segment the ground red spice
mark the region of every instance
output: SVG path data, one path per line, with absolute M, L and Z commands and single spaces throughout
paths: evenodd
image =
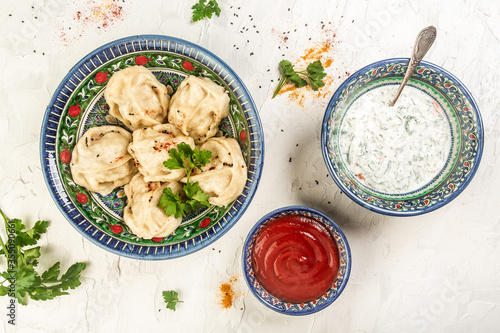
M 230 309 L 233 305 L 235 300 L 239 298 L 242 294 L 234 287 L 239 278 L 236 276 L 232 276 L 229 281 L 224 282 L 220 284 L 218 298 L 219 296 L 219 305 L 224 309 Z
M 59 40 L 66 46 L 79 39 L 84 35 L 87 28 L 92 27 L 99 29 L 105 29 L 116 23 L 116 22 L 124 20 L 126 14 L 121 2 L 117 0 L 81 0 L 70 5 L 75 12 L 72 16 L 70 21 L 58 22 L 57 27 Z
M 78 11 L 75 15 L 75 20 L 80 21 L 86 23 L 92 22 L 97 23 L 104 28 L 108 27 L 112 23 L 123 18 L 123 9 L 118 1 L 110 0 L 105 0 L 103 1 L 91 1 L 87 2 L 87 8 L 82 11 Z
M 333 53 L 334 51 L 334 47 L 337 43 L 333 25 L 329 22 L 328 24 L 322 24 L 320 30 L 320 35 L 316 43 L 304 50 L 303 54 L 294 61 L 292 61 L 294 67 L 298 72 L 306 69 L 308 64 L 317 60 L 320 60 L 327 74 L 323 81 L 326 84 L 317 91 L 313 91 L 309 86 L 298 88 L 293 84 L 290 83 L 284 86 L 279 93 L 279 95 L 286 94 L 288 100 L 297 104 L 303 107 L 306 101 L 317 98 L 326 98 L 330 96 L 331 92 L 330 86 L 334 79 L 327 69 L 333 65 L 334 59 Z

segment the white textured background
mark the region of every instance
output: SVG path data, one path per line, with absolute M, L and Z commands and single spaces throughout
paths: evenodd
M 500 179 L 499 67 L 500 63 L 500 1 L 407 1 L 363 0 L 267 1 L 219 0 L 222 16 L 194 23 L 190 20 L 192 0 L 147 1 L 121 0 L 122 14 L 118 20 L 95 16 L 88 24 L 76 20 L 76 12 L 91 14 L 92 8 L 109 6 L 111 0 L 2 0 L 0 8 L 0 206 L 8 216 L 21 218 L 31 225 L 39 218 L 51 221 L 48 233 L 39 242 L 43 246 L 41 268 L 46 268 L 60 260 L 63 270 L 76 261 L 88 262 L 81 285 L 67 296 L 44 302 L 30 301 L 27 307 L 17 307 L 16 327 L 7 324 L 7 297 L 0 298 L 1 331 L 18 332 L 447 332 L 496 332 L 500 326 L 500 222 L 498 190 Z M 87 241 L 67 222 L 53 202 L 43 180 L 38 151 L 41 120 L 52 94 L 69 69 L 91 50 L 118 38 L 145 33 L 162 34 L 185 39 L 211 50 L 235 70 L 247 86 L 256 102 L 265 131 L 266 156 L 260 186 L 247 212 L 227 234 L 211 246 L 186 257 L 162 262 L 137 261 L 110 254 Z M 431 24 L 437 26 L 438 38 L 425 59 L 451 71 L 468 87 L 480 107 L 485 129 L 484 155 L 476 176 L 464 192 L 447 206 L 428 214 L 410 218 L 396 218 L 375 214 L 357 205 L 340 192 L 327 173 L 319 148 L 322 116 L 329 98 L 347 75 L 368 64 L 384 58 L 409 56 L 415 37 L 420 29 Z M 326 212 L 343 228 L 351 245 L 353 264 L 349 282 L 340 299 L 318 314 L 302 317 L 291 317 L 278 314 L 260 304 L 249 292 L 241 276 L 241 248 L 246 234 L 261 216 L 276 208 L 293 204 L 307 205 Z M 322 58 L 334 60 L 327 70 L 330 80 L 320 96 L 305 90 L 302 103 L 287 93 L 270 99 L 279 76 L 278 63 L 283 57 L 295 62 L 310 48 L 326 41 L 334 45 Z M 236 286 L 242 295 L 231 309 L 223 310 L 218 303 L 218 286 L 233 276 L 240 276 Z M 166 309 L 160 291 L 176 289 L 184 302 L 173 312 Z

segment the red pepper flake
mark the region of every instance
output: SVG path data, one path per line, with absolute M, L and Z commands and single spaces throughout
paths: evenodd
M 66 46 L 79 39 L 84 35 L 87 29 L 93 27 L 99 29 L 103 28 L 105 29 L 124 19 L 126 14 L 123 6 L 127 5 L 126 3 L 114 0 L 83 0 L 72 4 L 68 4 L 69 11 L 74 10 L 74 13 L 71 20 L 59 22 L 57 28 L 60 41 Z

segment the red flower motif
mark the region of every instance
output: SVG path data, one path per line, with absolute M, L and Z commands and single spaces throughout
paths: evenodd
M 243 130 L 242 129 L 239 135 L 240 139 L 241 142 L 245 143 L 247 139 L 247 135 L 245 131 Z
M 135 59 L 135 63 L 138 65 L 145 65 L 149 62 L 147 61 L 151 61 L 151 58 L 147 58 L 146 56 L 137 56 Z
M 190 71 L 194 70 L 194 67 L 192 63 L 188 61 L 184 61 L 182 64 L 182 67 L 187 70 Z
M 119 234 L 123 231 L 123 227 L 119 225 L 113 225 L 109 224 L 108 226 L 111 226 L 111 231 L 115 234 Z
M 64 151 L 61 152 L 59 156 L 62 163 L 69 163 L 71 160 L 71 156 L 72 156 L 70 152 L 65 147 Z
M 80 106 L 79 108 L 80 103 L 75 104 L 77 105 L 73 105 L 69 108 L 68 113 L 71 117 L 76 117 L 80 114 L 81 110 Z
M 107 81 L 108 77 L 108 72 L 98 72 L 95 77 L 96 84 L 97 83 L 103 83 Z
M 209 226 L 211 222 L 211 219 L 209 218 L 205 218 L 205 220 L 204 218 L 198 227 L 199 228 L 205 228 Z
M 78 191 L 77 192 L 76 200 L 80 203 L 82 204 L 86 204 L 88 201 L 88 196 L 85 194 Z

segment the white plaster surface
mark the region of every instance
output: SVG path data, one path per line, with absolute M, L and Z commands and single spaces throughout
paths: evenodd
M 102 17 L 86 24 L 76 20 L 76 12 L 89 13 L 92 7 L 106 5 L 107 0 L 1 0 L 0 14 L 0 206 L 8 216 L 21 218 L 31 225 L 39 218 L 51 221 L 48 233 L 42 237 L 42 270 L 60 260 L 63 270 L 76 261 L 88 262 L 80 286 L 68 295 L 44 302 L 30 301 L 28 306 L 18 306 L 15 327 L 7 323 L 8 297 L 0 298 L 0 331 L 13 332 L 430 332 L 497 332 L 500 326 L 500 222 L 498 190 L 500 183 L 500 148 L 500 83 L 500 2 L 491 0 L 394 1 L 370 0 L 261 1 L 220 0 L 221 16 L 193 23 L 190 18 L 193 0 L 126 0 L 122 2 L 122 17 L 103 27 Z M 264 127 L 266 156 L 260 185 L 247 212 L 229 232 L 211 246 L 183 258 L 156 262 L 132 260 L 109 253 L 86 240 L 68 223 L 55 205 L 44 182 L 39 159 L 39 137 L 43 115 L 53 93 L 69 69 L 85 55 L 99 46 L 119 38 L 144 33 L 170 35 L 196 43 L 214 52 L 238 73 L 253 96 Z M 384 58 L 409 56 L 419 29 L 432 24 L 438 28 L 438 38 L 425 59 L 453 72 L 469 89 L 478 103 L 484 122 L 485 141 L 483 158 L 474 179 L 460 196 L 437 211 L 411 218 L 386 217 L 362 208 L 341 193 L 327 173 L 319 148 L 322 116 L 328 100 L 347 75 L 368 64 Z M 241 275 L 241 252 L 244 239 L 255 222 L 264 214 L 279 207 L 293 204 L 310 206 L 328 214 L 342 227 L 350 243 L 353 263 L 349 283 L 340 298 L 331 306 L 317 314 L 301 317 L 280 315 L 262 305 L 249 291 Z M 270 99 L 279 76 L 278 62 L 284 58 L 297 62 L 307 49 L 326 40 L 334 42 L 326 57 L 334 60 L 327 71 L 332 79 L 319 96 L 304 91 L 305 102 L 301 103 L 286 93 Z M 235 287 L 243 294 L 230 309 L 222 309 L 218 302 L 218 285 L 236 275 L 240 277 Z M 172 289 L 178 291 L 183 301 L 174 312 L 166 309 L 160 292 Z

